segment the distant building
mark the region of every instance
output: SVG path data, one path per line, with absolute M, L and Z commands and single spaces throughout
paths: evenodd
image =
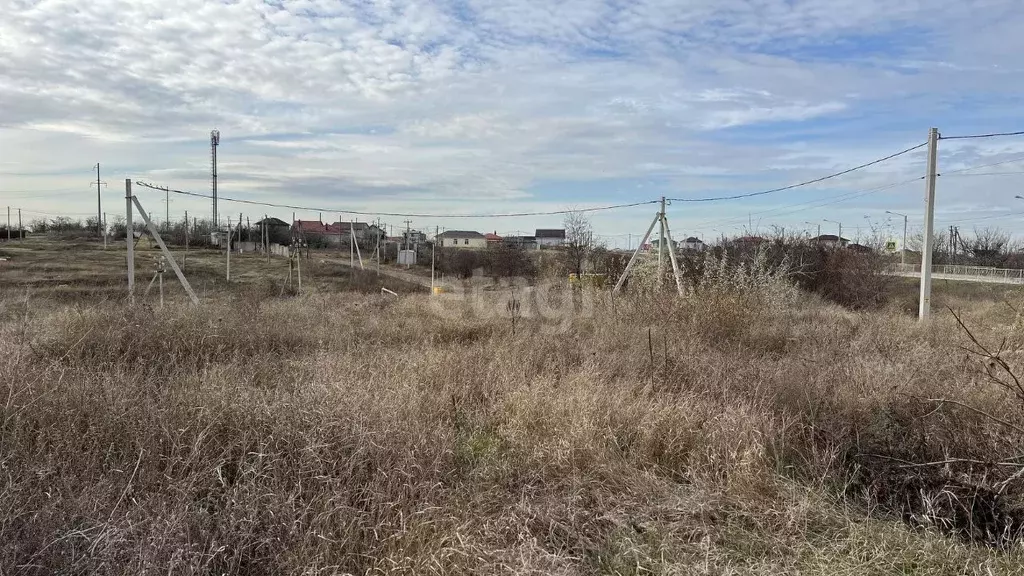
M 273 217 L 269 217 L 264 219 L 260 220 L 255 223 L 258 226 L 266 226 L 269 231 L 276 228 L 287 228 L 288 224 L 284 221 L 280 219 Z
M 415 230 L 402 231 L 402 243 L 409 245 L 423 244 L 427 242 L 427 236 L 424 232 Z
M 849 239 L 843 238 L 836 235 L 826 234 L 825 234 L 812 238 L 812 242 L 830 246 L 845 246 L 850 243 Z
M 659 245 L 660 239 L 655 239 L 650 241 L 650 245 L 652 249 L 657 250 Z M 674 248 L 678 248 L 678 243 L 675 241 L 670 241 L 666 241 L 671 243 L 667 244 Z
M 331 243 L 347 244 L 351 242 L 349 237 L 354 233 L 357 242 L 363 245 L 375 243 L 378 238 L 384 239 L 385 235 L 383 229 L 375 225 L 364 222 L 336 222 L 326 226 L 326 230 Z
M 289 225 L 284 221 L 277 218 L 269 217 L 256 222 L 256 230 L 261 232 L 265 229 L 267 237 L 269 243 L 288 244 L 290 239 L 290 234 Z
M 488 245 L 495 245 L 500 244 L 504 241 L 502 237 L 493 232 L 494 233 L 488 233 L 484 235 L 486 241 Z
M 535 238 L 536 243 L 539 248 L 554 247 L 559 247 L 564 245 L 566 240 L 566 234 L 564 229 L 536 229 Z
M 292 231 L 293 235 L 303 238 L 315 237 L 322 237 L 327 235 L 327 228 L 321 221 L 310 221 L 296 220 L 292 226 Z
M 846 248 L 853 251 L 861 253 L 871 253 L 875 251 L 871 247 L 855 243 L 852 244 L 847 244 Z
M 684 250 L 693 251 L 703 251 L 706 247 L 705 243 L 700 239 L 696 237 L 688 237 L 682 242 L 681 242 L 679 247 Z
M 535 236 L 506 236 L 502 239 L 505 245 L 523 249 L 526 250 L 534 250 L 538 248 L 537 240 Z
M 445 231 L 437 236 L 438 247 L 449 247 L 469 249 L 482 249 L 487 247 L 487 241 L 484 235 L 475 231 Z

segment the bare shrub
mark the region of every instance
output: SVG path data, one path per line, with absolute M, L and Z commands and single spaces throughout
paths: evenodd
M 521 278 L 533 280 L 537 275 L 537 266 L 531 255 L 521 248 L 500 244 L 493 246 L 489 246 L 482 256 L 482 262 L 485 273 L 496 280 L 503 279 Z

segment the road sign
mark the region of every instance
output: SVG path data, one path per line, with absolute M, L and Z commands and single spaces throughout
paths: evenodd
M 885 249 L 890 252 L 892 252 L 896 251 L 897 245 L 895 241 L 887 241 L 886 244 Z

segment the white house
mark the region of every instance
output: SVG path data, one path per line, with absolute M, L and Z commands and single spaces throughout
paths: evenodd
M 485 249 L 487 246 L 487 238 L 482 234 L 475 231 L 453 231 L 444 231 L 436 237 L 439 247 L 446 247 L 470 249 Z
M 700 239 L 696 237 L 687 237 L 684 241 L 680 243 L 679 247 L 684 250 L 699 251 L 703 251 L 706 247 L 705 243 Z

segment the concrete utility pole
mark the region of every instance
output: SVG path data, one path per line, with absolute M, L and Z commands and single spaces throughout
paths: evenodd
M 406 220 L 407 229 L 405 237 L 405 249 L 407 252 L 409 248 L 409 244 L 411 236 L 411 220 Z M 406 256 L 406 268 L 410 267 L 408 256 Z
M 664 196 L 661 196 L 659 219 L 660 224 L 659 231 L 658 267 L 658 283 L 660 284 L 664 275 L 665 237 L 666 239 L 664 222 L 666 201 Z
M 887 210 L 886 213 L 903 217 L 904 221 L 903 238 L 903 242 L 901 248 L 901 266 L 905 265 L 906 251 L 907 234 L 908 224 L 908 217 L 907 215 Z
M 673 241 L 667 218 L 663 212 L 661 216 L 662 226 L 669 243 L 669 248 L 668 252 L 672 266 L 674 279 L 677 287 L 677 291 L 680 296 L 684 296 L 680 268 L 678 264 L 674 241 Z
M 128 284 L 129 295 L 134 303 L 135 268 L 134 265 L 134 256 L 133 209 L 131 183 L 131 179 L 125 179 L 125 186 L 126 212 L 126 231 L 127 253 Z
M 186 209 L 185 214 L 184 226 L 185 240 L 185 253 L 182 266 L 183 270 L 187 267 L 187 259 L 189 247 L 189 237 L 190 233 L 189 228 L 189 223 L 188 212 Z
M 24 229 L 22 223 L 22 217 L 21 210 L 19 207 L 18 212 L 19 234 L 19 240 L 23 240 L 24 238 Z
M 226 238 L 225 236 L 227 249 L 226 250 L 226 280 L 230 283 L 230 263 L 231 243 L 232 235 L 230 217 L 229 215 L 227 225 L 228 223 Z
M 937 128 L 931 128 L 929 132 L 928 145 L 928 154 L 926 182 L 924 237 L 924 244 L 922 250 L 922 261 L 919 306 L 919 320 L 924 321 L 930 314 L 930 303 L 932 276 L 932 257 L 934 241 L 933 231 L 935 194 L 937 170 L 937 144 L 940 136 Z
M 431 295 L 435 294 L 434 293 L 435 287 L 435 255 L 436 251 L 437 237 L 439 233 L 439 227 L 435 226 L 435 236 L 432 245 L 431 273 Z
M 11 239 L 11 225 L 10 206 L 8 206 L 7 209 L 7 239 L 9 243 Z
M 103 234 L 103 220 L 100 220 L 102 214 L 101 195 L 101 186 L 102 184 L 100 178 L 100 165 L 98 162 L 95 167 L 96 171 L 97 200 L 97 216 L 98 220 L 97 225 L 99 233 Z

